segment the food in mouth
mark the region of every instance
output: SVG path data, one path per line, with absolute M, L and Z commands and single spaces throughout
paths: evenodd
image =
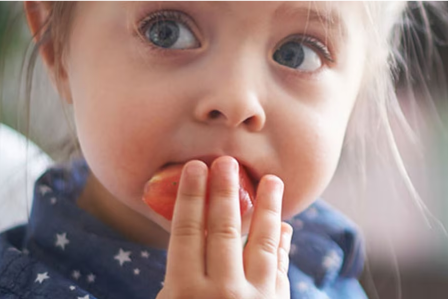
M 146 184 L 144 188 L 144 192 L 142 200 L 155 212 L 171 222 L 172 219 L 181 175 L 184 164 L 173 164 L 167 166 L 154 175 Z M 254 184 L 243 166 L 239 163 L 239 192 L 240 212 L 242 217 L 250 208 L 253 207 L 255 199 Z M 209 201 L 209 193 L 210 175 L 207 182 L 206 205 L 206 209 Z

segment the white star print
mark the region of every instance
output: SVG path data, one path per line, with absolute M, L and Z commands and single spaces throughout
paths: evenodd
M 39 282 L 41 285 L 43 281 L 50 278 L 48 275 L 48 272 L 44 272 L 46 273 L 38 273 L 35 282 Z
M 81 275 L 80 271 L 76 270 L 75 269 L 72 273 L 72 277 L 77 280 L 81 277 Z
M 79 299 L 90 299 L 89 295 L 88 294 L 83 297 L 76 297 Z
M 61 247 L 64 251 L 66 245 L 69 244 L 69 241 L 66 236 L 68 234 L 64 233 L 62 234 L 56 234 L 56 240 L 57 238 L 55 245 L 57 247 Z
M 41 195 L 44 195 L 50 192 L 52 192 L 51 188 L 45 185 L 42 185 L 39 187 Z
M 139 275 L 140 274 L 140 270 L 137 268 L 133 270 L 134 274 L 135 275 Z
M 297 246 L 295 244 L 291 244 L 290 249 L 290 255 L 295 255 L 297 252 Z
M 119 253 L 113 258 L 119 261 L 120 266 L 121 266 L 126 262 L 131 262 L 132 260 L 130 259 L 131 251 L 124 251 L 124 250 L 120 248 L 119 251 Z
M 164 281 L 162 281 L 161 284 L 162 288 L 164 285 Z
M 294 219 L 293 222 L 294 229 L 297 230 L 302 229 L 304 225 L 302 220 L 298 219 Z
M 311 207 L 306 213 L 306 216 L 311 219 L 313 219 L 317 217 L 318 216 L 318 212 L 316 208 L 315 207 Z
M 149 253 L 148 251 L 142 251 L 141 253 L 141 257 L 148 258 L 150 254 Z
M 87 277 L 87 281 L 90 283 L 93 283 L 94 282 L 96 277 L 95 275 L 91 273 L 91 275 L 90 273 Z
M 302 292 L 308 289 L 308 284 L 302 281 L 300 281 L 297 285 L 298 290 Z
M 54 205 L 57 201 L 58 200 L 54 197 L 53 196 L 50 200 L 51 204 Z
M 68 288 L 73 291 L 74 289 L 75 291 L 76 287 L 72 285 Z
M 334 268 L 339 266 L 341 262 L 341 257 L 334 251 L 330 251 L 324 258 L 322 262 L 322 266 L 327 269 Z

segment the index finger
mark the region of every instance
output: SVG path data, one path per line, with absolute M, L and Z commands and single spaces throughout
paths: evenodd
M 171 228 L 171 233 L 168 251 L 166 276 L 173 279 L 177 278 L 185 280 L 185 278 L 192 278 L 201 274 L 205 274 L 204 251 L 204 210 L 207 184 L 208 168 L 202 161 L 191 161 L 184 166 L 181 177 L 174 210 Z

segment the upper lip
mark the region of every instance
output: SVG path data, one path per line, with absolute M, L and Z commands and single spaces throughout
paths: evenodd
M 181 163 L 185 163 L 191 160 L 199 160 L 203 162 L 210 168 L 214 160 L 221 156 L 231 156 L 237 160 L 241 166 L 243 166 L 247 172 L 248 175 L 250 179 L 251 179 L 255 186 L 258 184 L 261 178 L 261 175 L 251 164 L 244 160 L 235 156 L 223 154 L 221 155 L 217 155 L 211 154 L 213 155 L 208 155 L 198 156 L 192 157 L 183 161 L 170 162 L 170 163 L 166 165 L 169 165 Z

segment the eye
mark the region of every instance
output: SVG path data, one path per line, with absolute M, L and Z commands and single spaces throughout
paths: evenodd
M 322 65 L 322 60 L 320 55 L 315 51 L 320 51 L 324 57 L 330 61 L 333 61 L 327 48 L 323 44 L 311 37 L 306 37 L 298 40 L 289 41 L 285 43 L 276 50 L 273 56 L 273 59 L 282 65 L 305 72 L 313 72 L 319 69 Z
M 171 49 L 190 49 L 199 47 L 200 45 L 195 36 L 190 29 L 189 25 L 190 21 L 188 18 L 181 13 L 176 11 L 164 11 L 158 12 L 152 14 L 142 21 L 139 30 L 145 39 L 157 47 Z

